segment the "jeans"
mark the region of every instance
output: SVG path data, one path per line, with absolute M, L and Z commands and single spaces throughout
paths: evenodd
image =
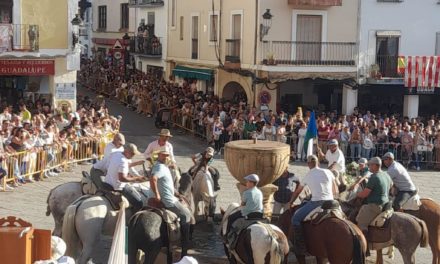
M 135 211 L 136 211 L 140 210 L 143 206 L 142 198 L 138 191 L 132 186 L 128 184 L 126 184 L 122 191 L 122 195 L 128 200 L 133 207 Z
M 393 202 L 393 207 L 394 211 L 399 211 L 406 202 L 418 192 L 416 191 L 398 191 L 398 192 Z
M 367 149 L 362 147 L 361 157 L 366 158 L 368 160 L 370 159 L 371 149 Z
M 173 204 L 175 205 L 171 207 L 167 207 L 165 208 L 175 213 L 180 219 L 180 224 L 182 225 L 190 223 L 191 217 L 192 215 L 188 208 L 185 207 L 178 201 Z
M 353 159 L 358 159 L 360 158 L 361 150 L 361 144 L 357 143 L 352 143 L 351 145 L 350 143 L 351 157 Z
M 345 157 L 347 156 L 347 154 L 348 142 L 341 141 L 343 142 L 340 143 L 340 147 Z
M 297 209 L 292 218 L 292 224 L 295 226 L 299 227 L 301 224 L 301 223 L 308 214 L 316 208 L 321 206 L 325 201 L 321 200 L 323 201 L 310 201 L 306 202 L 298 209 Z

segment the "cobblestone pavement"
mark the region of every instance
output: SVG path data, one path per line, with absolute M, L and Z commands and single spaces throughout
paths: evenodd
M 52 188 L 62 183 L 70 181 L 77 181 L 80 177 L 80 170 L 89 170 L 90 165 L 76 167 L 72 173 L 64 173 L 57 177 L 51 178 L 44 181 L 25 185 L 11 192 L 0 192 L 0 217 L 13 215 L 31 222 L 36 228 L 52 229 L 54 225 L 52 216 L 46 217 L 46 199 L 49 192 Z M 124 118 L 122 122 L 122 131 L 126 136 L 127 141 L 137 144 L 140 150 L 144 150 L 149 142 L 155 139 L 159 130 L 154 127 L 154 122 L 152 118 L 143 117 L 114 102 L 109 102 L 111 113 L 117 115 L 121 114 Z M 221 242 L 218 236 L 218 223 L 201 223 L 196 227 L 195 242 L 195 249 L 191 251 L 201 263 L 226 263 Z M 176 130 L 172 130 L 173 136 L 172 141 L 177 161 L 182 171 L 186 171 L 192 163 L 189 155 L 203 150 L 206 146 L 202 140 L 180 133 Z M 221 175 L 220 184 L 222 188 L 218 195 L 218 207 L 226 208 L 230 203 L 239 201 L 240 197 L 235 185 L 236 181 L 230 174 L 221 156 L 217 158 L 213 165 L 219 169 Z M 440 197 L 438 190 L 440 184 L 438 171 L 420 172 L 412 171 L 411 174 L 423 197 L 430 197 L 439 201 Z M 431 254 L 429 249 L 422 249 L 418 248 L 416 256 L 416 263 L 431 264 Z M 290 170 L 301 177 L 307 172 L 307 168 L 302 164 L 291 163 Z M 109 242 L 101 244 L 100 252 L 103 258 L 100 262 L 104 264 L 106 252 L 109 248 Z M 396 257 L 392 262 L 385 258 L 387 263 L 404 263 L 397 252 Z

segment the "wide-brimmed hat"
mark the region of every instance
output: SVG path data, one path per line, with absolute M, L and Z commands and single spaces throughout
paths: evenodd
M 158 154 L 167 155 L 168 155 L 169 157 L 170 153 L 165 147 L 163 147 L 159 150 Z
M 207 155 L 214 156 L 214 154 L 215 150 L 211 147 L 209 147 L 205 150 Z
M 157 135 L 161 136 L 172 137 L 172 136 L 169 129 L 161 129 L 161 132 Z

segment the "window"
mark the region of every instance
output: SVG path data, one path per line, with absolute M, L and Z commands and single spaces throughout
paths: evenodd
M 123 29 L 128 29 L 129 27 L 129 12 L 128 3 L 123 3 L 125 4 L 121 4 L 121 19 L 120 28 Z
M 171 18 L 171 27 L 175 28 L 176 26 L 176 15 L 177 17 L 176 10 L 176 0 L 172 0 L 171 3 L 171 13 L 172 11 Z
M 154 35 L 155 35 L 155 12 L 148 12 L 147 15 L 147 23 L 149 30 L 149 34 Z
M 437 32 L 436 35 L 436 39 L 435 54 L 436 56 L 440 56 L 440 32 Z
M 192 50 L 191 57 L 193 59 L 198 59 L 198 37 L 199 31 L 198 26 L 199 17 L 197 16 L 192 16 L 192 21 L 191 40 L 192 40 L 191 45 L 191 52 Z
M 98 9 L 98 29 L 105 29 L 107 25 L 107 6 L 99 6 Z
M 12 23 L 12 12 L 13 2 L 15 1 L 9 0 L 4 0 L 2 1 L 0 0 L 0 24 L 3 23 L 8 24 Z
M 213 13 L 215 14 L 210 14 L 209 19 L 210 17 L 209 26 L 209 41 L 212 42 L 217 42 L 219 30 L 218 31 L 219 19 L 218 12 Z
M 400 36 L 392 35 L 386 36 L 382 36 L 377 33 L 376 46 L 376 63 L 379 67 L 381 75 L 384 77 L 394 77 L 394 78 L 398 77 L 398 68 L 399 44 Z
M 180 40 L 183 40 L 184 38 L 184 18 L 182 15 L 180 18 Z

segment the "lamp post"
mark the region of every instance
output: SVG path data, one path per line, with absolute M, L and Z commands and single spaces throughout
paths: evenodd
M 260 24 L 260 41 L 262 41 L 264 37 L 265 36 L 267 35 L 271 27 L 272 23 L 272 19 L 273 15 L 270 13 L 270 9 L 266 9 L 266 11 L 263 15 L 263 23 Z
M 128 33 L 124 33 L 126 34 L 121 38 L 123 39 L 125 52 L 124 57 L 124 71 L 125 79 L 127 79 L 127 65 L 130 60 L 129 56 L 129 52 L 130 36 L 129 37 Z
M 75 50 L 76 46 L 77 43 L 78 45 L 79 39 L 79 28 L 81 24 L 82 26 L 82 21 L 78 13 L 77 15 L 76 13 L 75 18 L 73 18 L 71 22 L 72 26 L 72 50 Z

